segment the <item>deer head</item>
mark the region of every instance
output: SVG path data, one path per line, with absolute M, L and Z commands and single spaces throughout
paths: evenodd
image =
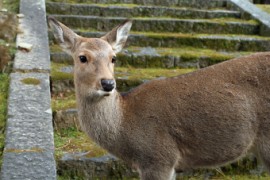
M 126 21 L 122 24 L 116 27 L 101 38 L 88 38 L 82 37 L 78 35 L 70 29 L 63 24 L 51 17 L 49 17 L 48 20 L 49 24 L 56 39 L 65 52 L 66 52 L 72 56 L 74 60 L 74 70 L 75 86 L 79 89 L 80 95 L 85 97 L 98 98 L 111 95 L 115 91 L 116 87 L 116 82 L 114 78 L 114 67 L 116 60 L 116 54 L 122 50 L 128 37 L 128 34 L 132 25 L 132 21 Z

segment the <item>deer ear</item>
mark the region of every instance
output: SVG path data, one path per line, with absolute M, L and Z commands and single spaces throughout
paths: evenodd
M 75 45 L 75 41 L 77 37 L 80 37 L 70 29 L 63 24 L 59 22 L 54 18 L 52 17 L 48 17 L 48 22 L 54 36 L 57 41 L 63 49 L 63 50 L 69 54 L 71 54 L 71 51 L 74 45 Z
M 111 31 L 106 34 L 105 36 L 101 37 L 101 39 L 106 40 L 112 47 L 115 53 L 117 53 L 121 51 L 125 44 L 128 37 L 128 35 L 132 25 L 132 21 L 128 20 L 129 21 L 126 21 L 122 24 L 116 27 Z

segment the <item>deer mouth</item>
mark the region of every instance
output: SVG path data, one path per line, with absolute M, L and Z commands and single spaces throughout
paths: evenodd
M 112 95 L 115 91 L 115 89 L 114 89 L 110 91 L 98 90 L 97 93 L 99 96 L 108 96 Z

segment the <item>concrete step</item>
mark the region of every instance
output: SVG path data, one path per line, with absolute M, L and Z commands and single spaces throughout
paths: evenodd
M 205 10 L 199 9 L 182 8 L 176 7 L 154 6 L 147 6 L 135 5 L 123 4 L 119 5 L 117 4 L 113 5 L 99 4 L 79 4 L 59 3 L 47 2 L 46 7 L 47 13 L 52 14 L 77 15 L 95 16 L 114 17 L 126 17 L 130 18 L 135 17 L 161 17 L 184 18 L 197 18 L 201 19 L 216 18 L 241 18 L 241 13 L 237 11 L 231 11 L 224 9 Z
M 121 92 L 125 92 L 143 83 L 152 79 L 164 77 L 171 77 L 190 72 L 194 71 L 196 69 L 190 69 L 192 68 L 186 69 L 165 69 L 153 68 L 149 69 L 139 68 L 133 68 L 131 67 L 127 68 L 121 67 L 117 67 L 115 70 L 115 76 L 117 84 L 117 89 Z M 60 92 L 74 92 L 73 75 L 73 66 L 65 63 L 52 63 L 52 70 L 51 74 L 52 84 L 52 90 L 54 94 L 56 94 Z M 71 108 L 73 104 L 67 103 L 69 108 Z M 53 109 L 55 109 L 56 108 L 54 106 Z M 72 103 L 75 104 L 75 102 Z
M 266 37 L 250 35 L 224 34 L 215 34 L 217 35 L 209 34 L 194 34 L 172 33 L 164 33 L 142 32 L 131 32 L 128 40 L 126 46 L 134 46 L 149 47 L 147 46 L 156 47 L 164 47 L 179 48 L 184 46 L 188 46 L 196 48 L 202 48 L 211 49 L 219 51 L 248 51 L 252 52 L 265 51 L 270 51 L 270 38 Z M 95 30 L 89 30 L 90 32 L 80 29 L 82 30 L 73 30 L 78 34 L 85 37 L 99 37 L 103 36 L 106 32 L 95 32 Z M 54 39 L 50 33 L 50 39 Z
M 136 17 L 132 18 L 133 22 L 132 31 L 157 32 L 166 32 L 189 33 L 197 33 L 220 34 L 247 34 L 251 35 L 258 34 L 260 26 L 256 21 L 252 20 L 247 21 L 245 20 L 233 19 L 229 18 L 217 19 L 187 19 L 165 18 Z M 70 15 L 51 15 L 66 25 L 71 28 L 93 28 L 99 31 L 108 31 L 110 30 L 119 24 L 123 23 L 127 19 L 124 17 L 106 17 L 92 16 Z
M 201 68 L 234 58 L 245 55 L 251 54 L 253 52 L 247 52 L 241 51 L 237 52 L 233 52 L 217 51 L 209 49 L 204 49 L 189 47 L 167 48 L 140 47 L 136 46 L 130 46 L 117 55 L 118 61 L 117 59 L 116 65 L 119 67 L 126 67 L 149 68 Z M 51 46 L 51 61 L 59 63 L 65 63 L 72 64 L 73 60 L 70 56 L 60 50 L 59 46 Z
M 203 0 L 205 1 L 199 0 L 78 0 L 78 1 L 74 3 L 79 3 L 98 4 L 129 4 L 134 5 L 132 4 L 146 5 L 165 6 L 174 6 L 189 7 L 208 8 L 226 7 L 227 5 L 227 1 L 225 0 Z M 51 0 L 51 2 L 64 2 L 61 0 Z

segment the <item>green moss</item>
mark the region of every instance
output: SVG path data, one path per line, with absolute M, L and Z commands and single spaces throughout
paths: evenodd
M 231 59 L 237 57 L 245 55 L 251 54 L 251 52 L 239 52 L 241 51 L 235 52 L 226 52 L 218 51 L 210 49 L 197 48 L 191 47 L 180 47 L 178 48 L 154 48 L 159 55 L 164 56 L 171 56 L 182 57 L 180 58 L 184 61 L 187 61 L 196 59 L 205 58 L 209 59 L 209 61 L 213 61 L 213 64 L 219 62 Z M 127 49 L 132 52 L 138 53 L 141 51 L 141 47 L 137 47 L 131 46 L 127 48 Z
M 264 4 L 257 4 L 256 6 L 266 12 L 270 14 L 270 5 Z
M 21 82 L 25 83 L 23 84 L 32 85 L 39 85 L 41 83 L 39 79 L 33 78 L 24 78 L 26 79 L 22 79 Z
M 55 151 L 56 159 L 59 159 L 65 153 L 72 153 L 85 152 L 87 153 L 86 157 L 98 157 L 107 154 L 107 152 L 103 149 L 97 145 L 90 139 L 88 137 L 86 134 L 80 131 L 75 128 L 67 128 L 69 129 L 64 129 L 57 131 L 55 131 L 54 135 L 55 147 Z
M 72 93 L 67 94 L 61 93 L 57 95 L 54 95 L 52 98 L 51 106 L 52 104 L 52 110 L 55 111 L 63 110 L 73 108 L 77 107 L 76 106 L 76 100 L 75 95 L 76 94 Z
M 0 168 L 2 164 L 2 158 L 4 146 L 4 136 L 7 112 L 7 101 L 8 95 L 9 79 L 8 74 L 0 74 L 0 109 Z
M 50 52 L 63 52 L 62 48 L 57 44 L 51 44 L 50 47 Z
M 130 80 L 148 80 L 160 77 L 171 77 L 176 76 L 182 74 L 188 73 L 193 71 L 196 69 L 154 69 L 150 68 L 146 69 L 138 68 L 131 68 L 133 67 L 127 68 L 119 67 L 115 69 L 116 73 L 116 78 L 124 79 L 123 78 Z
M 72 79 L 73 79 L 73 74 L 69 73 L 61 72 L 61 68 L 62 68 L 66 66 L 70 66 L 69 65 L 64 63 L 65 64 L 61 63 L 51 63 L 51 77 L 53 81 L 63 80 Z

